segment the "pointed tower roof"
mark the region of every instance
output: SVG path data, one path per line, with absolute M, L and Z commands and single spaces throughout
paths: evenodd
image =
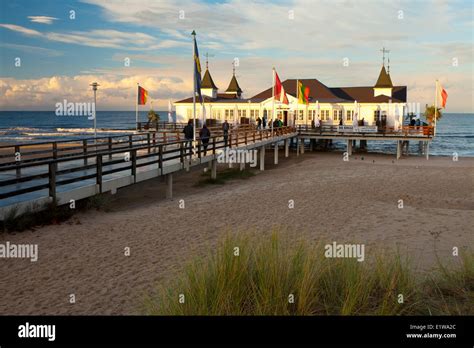
M 235 93 L 240 94 L 242 93 L 242 91 L 240 87 L 234 74 L 226 91 L 227 92 Z
M 203 78 L 201 84 L 201 88 L 207 88 L 218 89 L 218 88 L 215 84 L 208 69 L 207 67 Z
M 384 65 L 383 65 L 378 78 L 378 79 L 374 87 L 377 88 L 393 88 L 393 85 L 390 76 L 387 72 Z

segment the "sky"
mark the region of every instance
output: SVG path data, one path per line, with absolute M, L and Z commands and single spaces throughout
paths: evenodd
M 474 2 L 449 0 L 361 0 L 355 1 L 343 0 L 256 1 L 234 0 L 224 1 L 112 0 L 12 0 L 0 2 L 0 110 L 54 110 L 56 102 L 86 102 L 92 100 L 91 82 L 96 81 L 100 84 L 97 97 L 97 110 L 135 110 L 137 82 L 148 90 L 154 109 L 165 110 L 169 102 L 192 96 L 193 85 L 192 30 L 196 31 L 203 73 L 206 66 L 206 52 L 209 60 L 209 70 L 221 93 L 226 89 L 232 76 L 232 63 L 236 60 L 236 75 L 245 97 L 250 97 L 271 86 L 273 66 L 282 80 L 289 78 L 316 78 L 329 87 L 374 86 L 382 65 L 382 47 L 389 49 L 391 79 L 394 84 L 408 86 L 408 102 L 434 104 L 435 80 L 439 80 L 448 93 L 447 112 L 474 112 L 474 83 L 473 34 Z

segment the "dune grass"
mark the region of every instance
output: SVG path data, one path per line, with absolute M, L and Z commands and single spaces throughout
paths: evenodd
M 226 238 L 209 258 L 192 262 L 186 269 L 182 276 L 159 288 L 144 300 L 144 313 L 154 315 L 405 315 L 436 314 L 473 314 L 472 304 L 473 284 L 473 256 L 465 256 L 462 267 L 454 271 L 446 269 L 435 277 L 422 280 L 410 270 L 408 261 L 403 259 L 397 254 L 379 254 L 369 262 L 358 262 L 354 259 L 325 257 L 323 245 L 310 245 L 304 242 L 294 242 L 275 233 L 268 237 L 248 235 Z M 184 295 L 184 304 L 179 301 L 180 293 Z M 235 247 L 239 247 L 239 256 L 235 256 Z M 401 293 L 404 302 L 399 302 Z

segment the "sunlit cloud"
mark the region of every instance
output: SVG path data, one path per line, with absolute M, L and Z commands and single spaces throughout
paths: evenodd
M 58 20 L 58 18 L 46 16 L 28 16 L 31 22 L 44 24 L 48 24 L 49 25 L 53 23 L 53 21 Z

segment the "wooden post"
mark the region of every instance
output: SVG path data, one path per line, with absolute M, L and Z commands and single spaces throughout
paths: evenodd
M 245 145 L 249 144 L 248 143 L 248 142 L 247 139 L 248 141 L 247 131 L 245 131 Z
M 274 163 L 275 165 L 278 164 L 278 143 L 276 143 L 278 142 L 274 143 Z
M 49 183 L 49 195 L 52 199 L 52 203 L 55 207 L 57 203 L 56 190 L 56 163 L 52 162 L 51 161 L 48 165 Z
M 159 145 L 159 165 L 160 175 L 163 175 L 163 145 Z
M 54 142 L 52 144 L 52 155 L 53 159 L 57 159 L 57 144 L 58 143 Z
M 134 135 L 129 135 L 129 148 L 131 149 L 133 146 L 133 138 L 132 140 L 133 136 Z
M 430 142 L 426 141 L 426 147 L 425 152 L 426 152 L 425 156 L 426 154 L 426 160 L 430 159 L 429 158 L 429 143 Z
M 216 150 L 216 139 L 214 136 L 213 141 L 213 152 L 212 152 L 215 156 Z
M 198 141 L 198 158 L 201 159 L 201 147 L 202 143 L 200 138 Z
M 211 162 L 211 179 L 215 180 L 217 177 L 217 160 L 215 159 L 214 158 Z
M 289 140 L 287 139 L 285 139 L 285 156 L 286 158 L 289 157 Z
M 99 192 L 102 193 L 102 155 L 97 155 L 96 158 L 96 184 L 99 185 Z
M 260 170 L 263 171 L 264 171 L 265 155 L 265 146 L 261 146 L 259 151 L 260 153 Z
M 21 156 L 20 146 L 18 145 L 17 144 L 14 148 L 15 154 L 14 152 L 15 161 L 17 166 L 21 165 Z M 19 176 L 21 175 L 21 169 L 22 168 L 18 167 L 16 169 L 16 175 Z M 20 156 L 20 161 L 16 161 L 17 154 L 19 154 Z
M 402 150 L 402 141 L 398 140 L 397 141 L 397 151 L 396 158 L 397 160 L 400 159 Z
M 184 148 L 183 150 L 184 145 L 182 141 L 180 144 L 180 162 L 183 163 L 184 163 Z
M 112 142 L 112 137 L 109 137 L 108 140 L 108 144 L 109 156 L 109 160 L 113 159 L 112 158 L 112 153 L 111 153 L 113 149 Z
M 88 150 L 87 145 L 87 139 L 84 139 L 83 142 L 83 155 L 86 156 L 87 154 Z M 87 165 L 88 163 L 88 158 L 86 157 L 84 159 L 84 165 Z
M 173 196 L 173 175 L 174 174 L 170 173 L 166 175 L 166 198 L 172 200 Z
M 147 151 L 149 155 L 151 152 L 151 145 L 150 134 L 148 131 L 147 136 L 147 149 L 148 147 Z
M 57 147 L 57 143 L 55 142 L 52 143 L 53 149 L 53 159 L 55 160 L 55 164 L 56 170 L 58 169 L 58 165 L 56 161 L 58 156 Z
M 348 156 L 351 156 L 352 154 L 352 141 L 349 139 L 347 139 L 347 150 Z
M 297 157 L 299 156 L 300 152 L 300 150 L 299 137 L 296 137 L 296 153 Z
M 131 169 L 131 174 L 133 177 L 134 183 L 136 183 L 136 179 L 137 163 L 137 150 L 132 150 L 131 153 L 131 160 L 132 164 Z

